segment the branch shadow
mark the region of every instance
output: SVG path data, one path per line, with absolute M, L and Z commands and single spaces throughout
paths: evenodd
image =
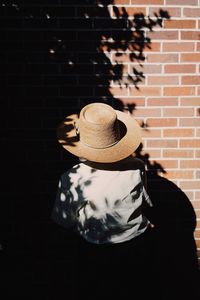
M 111 84 L 117 85 L 121 88 L 123 87 L 127 88 L 131 86 L 139 90 L 139 84 L 142 83 L 145 76 L 142 69 L 145 58 L 144 50 L 151 49 L 151 41 L 147 34 L 153 31 L 155 27 L 162 26 L 164 19 L 170 19 L 168 12 L 160 9 L 159 13 L 155 13 L 153 17 L 146 16 L 142 13 L 136 13 L 131 16 L 127 12 L 125 7 L 119 8 L 113 4 L 116 1 L 98 1 L 93 0 L 89 1 L 81 1 L 81 5 L 87 5 L 79 11 L 79 16 L 82 20 L 83 29 L 77 33 L 76 39 L 68 43 L 66 37 L 60 32 L 52 38 L 54 39 L 49 44 L 49 61 L 55 61 L 63 64 L 62 68 L 63 74 L 69 75 L 79 74 L 78 83 L 80 91 L 86 87 L 88 88 L 88 94 L 78 95 L 81 107 L 91 102 L 105 102 L 118 109 L 123 110 L 124 106 L 121 100 L 113 96 L 110 90 Z M 129 61 L 135 64 L 128 72 L 124 64 Z M 88 31 L 89 26 L 93 26 L 94 31 Z M 71 95 L 76 95 L 77 91 L 71 90 Z M 114 5 L 112 12 L 109 6 L 110 4 Z M 62 23 L 60 19 L 60 26 L 67 26 Z M 68 26 L 73 28 L 73 23 Z M 95 88 L 90 90 L 91 86 Z

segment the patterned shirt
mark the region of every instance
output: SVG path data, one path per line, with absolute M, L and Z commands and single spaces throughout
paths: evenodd
M 146 191 L 143 182 L 144 171 L 140 168 L 132 169 L 118 169 L 110 170 L 98 169 L 84 163 L 81 163 L 76 165 L 62 175 L 59 181 L 57 195 L 52 214 L 52 217 L 55 222 L 67 228 L 72 227 L 86 240 L 92 243 L 98 244 L 109 243 L 120 243 L 131 239 L 139 235 L 145 231 L 149 224 L 149 220 L 142 214 L 142 208 L 145 203 L 152 207 L 152 204 Z

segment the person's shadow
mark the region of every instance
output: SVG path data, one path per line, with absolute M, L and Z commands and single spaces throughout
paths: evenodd
M 154 248 L 155 269 L 157 274 L 155 284 L 159 290 L 161 299 L 182 299 L 181 297 L 185 297 L 184 299 L 199 299 L 200 293 L 199 282 L 200 284 L 200 276 L 198 266 L 198 262 L 197 251 L 194 236 L 194 232 L 196 225 L 196 216 L 194 210 L 190 201 L 184 192 L 176 185 L 171 181 L 159 175 L 166 173 L 160 164 L 150 162 L 148 154 L 141 155 L 142 145 L 137 152 L 137 157 L 144 161 L 147 169 L 147 190 L 153 204 L 153 207 L 146 211 L 147 216 L 154 225 L 154 240 L 153 250 Z

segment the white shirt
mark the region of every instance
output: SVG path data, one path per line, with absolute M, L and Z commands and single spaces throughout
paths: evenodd
M 131 239 L 139 235 L 145 231 L 149 223 L 148 219 L 142 214 L 142 207 L 145 201 L 149 206 L 153 206 L 146 191 L 142 179 L 144 170 L 139 169 L 111 170 L 97 169 L 83 163 L 76 165 L 71 169 L 63 174 L 60 179 L 55 203 L 52 216 L 55 222 L 67 228 L 73 226 L 83 238 L 92 243 L 98 244 L 109 243 L 120 243 Z

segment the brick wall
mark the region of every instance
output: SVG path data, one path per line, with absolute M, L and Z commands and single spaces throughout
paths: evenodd
M 5 1 L 0 3 L 2 33 L 0 37 L 2 58 L 1 70 L 2 94 L 2 139 L 4 162 L 2 169 L 4 176 L 3 185 L 4 209 L 1 210 L 3 223 L 3 248 L 6 248 L 8 237 L 12 243 L 12 249 L 24 255 L 24 249 L 34 249 L 39 251 L 34 244 L 34 236 L 46 245 L 44 236 L 49 234 L 49 217 L 54 200 L 58 178 L 62 172 L 76 161 L 74 157 L 62 151 L 56 140 L 55 130 L 59 122 L 69 113 L 78 111 L 87 102 L 102 101 L 133 114 L 137 119 L 143 128 L 143 144 L 137 154 L 146 161 L 150 180 L 153 170 L 156 175 L 170 180 L 184 192 L 195 211 L 196 218 L 195 242 L 200 252 L 200 225 L 199 221 L 200 201 L 199 141 L 200 105 L 200 49 L 199 34 L 200 0 L 182 0 L 73 0 Z
M 120 9 L 123 5 L 131 15 L 132 11 L 140 11 L 152 17 L 162 9 L 168 11 L 171 20 L 164 20 L 162 28 L 156 27 L 153 32 L 147 33 L 151 40 L 151 49 L 144 49 L 145 60 L 142 64 L 142 69 L 144 73 L 145 77 L 139 85 L 138 91 L 131 85 L 127 89 L 125 85 L 121 90 L 114 82 L 111 86 L 113 94 L 120 97 L 125 105 L 130 104 L 136 104 L 136 110 L 133 111 L 133 115 L 143 124 L 147 126 L 144 132 L 144 148 L 142 152 L 150 155 L 150 163 L 156 161 L 165 169 L 166 173 L 160 170 L 161 175 L 172 181 L 183 190 L 193 205 L 196 215 L 197 224 L 195 233 L 196 243 L 200 252 L 200 223 L 199 219 L 200 215 L 200 203 L 199 198 L 200 192 L 199 169 L 199 151 L 200 141 L 199 137 L 200 113 L 200 98 L 199 93 L 200 89 L 199 62 L 200 64 L 199 43 L 200 34 L 199 29 L 200 3 L 198 0 L 190 1 L 176 0 L 178 1 L 169 0 L 147 1 L 142 0 L 134 1 L 114 1 Z M 133 66 L 138 67 L 138 61 L 131 62 L 126 59 L 119 57 L 119 61 L 124 62 L 127 71 L 131 72 Z

